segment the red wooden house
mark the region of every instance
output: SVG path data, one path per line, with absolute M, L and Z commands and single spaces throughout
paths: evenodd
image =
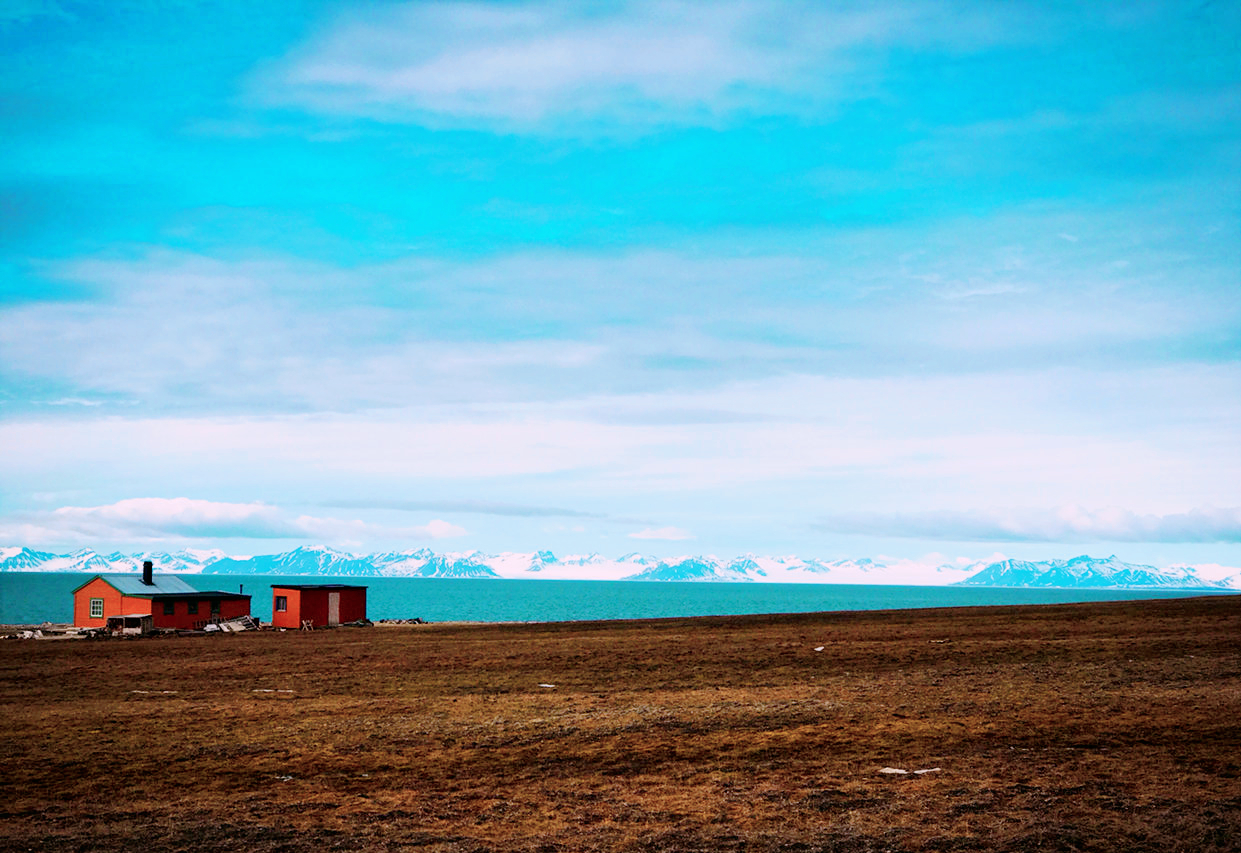
M 175 575 L 153 575 L 151 561 L 146 561 L 141 575 L 97 575 L 74 590 L 74 626 L 104 628 L 109 617 L 151 615 L 154 628 L 187 629 L 200 628 L 211 622 L 225 621 L 250 614 L 250 596 L 237 593 L 197 590 Z
M 334 626 L 366 618 L 366 599 L 367 587 L 341 584 L 273 584 L 272 626 L 287 628 L 301 628 L 306 621 L 313 627 Z

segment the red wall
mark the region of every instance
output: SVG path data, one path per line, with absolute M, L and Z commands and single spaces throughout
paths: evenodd
M 328 626 L 328 594 L 334 592 L 340 594 L 339 619 L 341 624 L 366 618 L 366 588 L 342 589 L 338 590 L 316 589 L 297 590 L 275 587 L 273 591 L 273 625 L 277 627 L 300 628 L 302 619 L 310 620 L 315 627 Z M 282 613 L 275 611 L 275 596 L 285 595 L 288 600 L 288 610 Z
M 194 629 L 199 627 L 211 620 L 210 599 L 200 599 L 198 614 L 189 614 L 187 601 L 179 599 L 174 601 L 174 615 L 165 615 L 163 611 L 164 603 L 147 598 L 124 596 L 102 578 L 96 578 L 74 593 L 74 625 L 78 627 L 105 627 L 107 617 L 121 615 L 152 614 L 154 628 Z M 219 619 L 226 620 L 250 614 L 250 600 L 246 599 L 221 599 Z M 89 616 L 91 598 L 102 598 L 104 602 L 104 618 L 93 619 Z M 342 615 L 344 607 L 342 598 Z
M 210 599 L 197 599 L 198 611 L 195 615 L 188 612 L 189 601 L 180 599 L 173 600 L 174 613 L 170 615 L 164 614 L 164 601 L 150 601 L 154 627 L 186 630 L 200 628 L 212 619 Z M 219 621 L 225 621 L 250 614 L 250 599 L 220 599 Z
M 299 619 L 301 590 L 274 587 L 273 591 L 272 612 L 272 626 L 280 628 L 301 628 Z M 285 596 L 287 600 L 287 610 L 282 613 L 275 610 L 275 600 L 277 596 Z
M 96 578 L 74 593 L 74 626 L 79 627 L 104 627 L 108 617 L 122 615 L 146 614 L 151 613 L 151 601 L 147 599 L 125 597 L 102 578 Z M 103 618 L 90 618 L 90 602 L 91 598 L 102 598 L 104 602 Z
M 366 588 L 341 590 L 340 609 L 340 620 L 341 624 L 366 618 L 366 600 L 367 592 Z M 326 600 L 324 606 L 326 616 Z

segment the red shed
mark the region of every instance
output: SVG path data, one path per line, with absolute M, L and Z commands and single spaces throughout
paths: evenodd
M 272 626 L 287 628 L 301 628 L 304 621 L 315 627 L 334 626 L 366 618 L 366 599 L 367 587 L 341 584 L 273 584 Z
M 200 628 L 209 623 L 229 620 L 250 614 L 250 596 L 237 593 L 197 590 L 175 575 L 153 574 L 149 560 L 144 565 L 142 574 L 97 575 L 74 590 L 74 625 L 78 627 L 104 627 L 109 617 L 128 615 L 151 615 L 153 628 L 186 629 Z

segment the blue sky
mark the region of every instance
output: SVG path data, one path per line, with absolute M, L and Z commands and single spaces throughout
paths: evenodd
M 271 3 L 28 2 L 0 10 L 0 544 L 128 549 L 211 545 L 259 553 L 319 542 L 359 551 L 398 548 L 741 554 L 1047 557 L 1106 552 L 1145 562 L 1241 563 L 1241 7 L 1230 3 Z

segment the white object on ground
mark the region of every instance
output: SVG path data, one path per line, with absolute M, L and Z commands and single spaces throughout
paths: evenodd
M 915 770 L 914 773 L 919 775 L 936 772 L 940 772 L 942 768 L 938 767 L 932 768 Z
M 818 646 L 820 647 L 815 647 L 813 650 L 816 652 L 821 652 L 823 651 L 825 647 L 823 646 Z
M 880 774 L 899 775 L 906 775 L 909 771 L 902 769 L 890 767 L 885 767 L 879 770 Z
M 537 686 L 541 688 L 554 688 L 555 686 L 554 684 L 546 683 L 539 683 Z

